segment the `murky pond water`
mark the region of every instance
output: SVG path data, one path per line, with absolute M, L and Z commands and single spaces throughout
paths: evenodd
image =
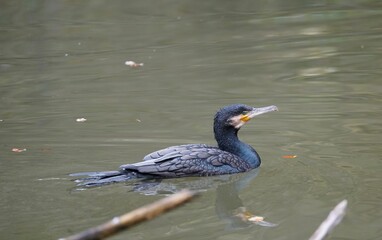
M 382 234 L 381 148 L 382 52 L 382 4 L 378 1 L 336 1 L 336 5 L 323 2 L 309 4 L 304 1 L 156 1 L 103 1 L 14 1 L 1 4 L 0 19 L 0 226 L 0 239 L 56 239 L 98 224 L 142 205 L 164 197 L 166 193 L 186 186 L 202 191 L 202 196 L 184 207 L 118 235 L 117 239 L 307 239 L 335 204 L 345 198 L 349 201 L 347 216 L 331 235 L 331 239 L 378 239 Z M 176 179 L 162 181 L 159 195 L 157 187 L 143 191 L 133 184 L 119 184 L 79 191 L 67 174 L 82 171 L 115 170 L 120 165 L 139 161 L 145 154 L 170 145 L 189 143 L 214 143 L 212 132 L 212 118 L 218 108 L 230 103 L 243 103 L 256 106 L 277 105 L 281 111 L 257 118 L 242 129 L 240 137 L 258 150 L 264 162 L 258 171 L 217 179 Z M 245 224 L 231 217 L 240 206 L 279 226 L 272 228 Z M 132 68 L 123 64 L 128 60 L 144 63 L 143 67 Z M 76 122 L 76 118 L 87 118 L 86 122 Z M 12 148 L 27 150 L 13 153 Z M 297 158 L 284 158 L 292 154 Z

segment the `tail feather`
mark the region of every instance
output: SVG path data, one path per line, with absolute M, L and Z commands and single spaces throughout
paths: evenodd
M 122 182 L 134 179 L 138 178 L 137 177 L 137 175 L 133 172 L 108 171 L 103 171 L 105 172 L 83 172 L 70 174 L 70 176 L 75 177 L 81 177 L 74 180 L 77 184 L 77 186 L 82 187 L 95 187 L 109 184 L 114 183 Z

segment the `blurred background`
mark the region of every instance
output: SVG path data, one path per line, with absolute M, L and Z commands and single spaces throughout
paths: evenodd
M 141 191 L 126 183 L 84 190 L 77 189 L 68 174 L 83 171 L 114 170 L 123 164 L 140 161 L 147 153 L 172 145 L 191 143 L 215 144 L 212 129 L 213 116 L 218 109 L 227 104 L 242 103 L 254 106 L 278 105 L 280 111 L 260 116 L 245 126 L 240 133 L 241 139 L 256 148 L 263 160 L 259 171 L 222 179 L 169 179 L 161 183 L 172 190 L 190 185 L 203 192 L 202 197 L 182 208 L 116 236 L 111 239 L 307 239 L 336 204 L 343 199 L 349 200 L 347 216 L 328 239 L 378 239 L 382 234 L 381 148 L 382 86 L 382 3 L 376 0 L 316 1 L 281 0 L 261 1 L 98 1 L 16 1 L 0 2 L 0 239 L 57 239 L 101 223 L 115 216 L 164 197 L 170 190 Z M 239 206 L 279 226 L 273 228 L 237 222 L 234 215 Z M 133 61 L 144 66 L 126 66 L 125 61 Z M 77 118 L 86 118 L 86 122 L 76 122 Z

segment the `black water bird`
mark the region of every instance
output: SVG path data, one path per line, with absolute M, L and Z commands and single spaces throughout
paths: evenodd
M 167 178 L 193 176 L 206 176 L 230 174 L 249 171 L 260 166 L 261 162 L 260 157 L 254 148 L 247 144 L 239 140 L 237 135 L 240 128 L 252 118 L 261 114 L 278 110 L 276 106 L 272 106 L 256 108 L 241 104 L 236 104 L 222 107 L 216 114 L 214 120 L 214 134 L 218 145 L 217 147 L 204 144 L 192 144 L 173 146 L 160 150 L 156 151 L 145 156 L 141 162 L 130 164 L 122 165 L 118 171 L 74 173 L 70 176 L 88 176 L 77 180 L 79 186 L 95 186 L 141 178 L 145 179 L 158 178 Z

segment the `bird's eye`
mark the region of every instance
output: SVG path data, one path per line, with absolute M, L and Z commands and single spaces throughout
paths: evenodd
M 243 111 L 242 114 L 244 115 L 246 115 L 250 112 L 248 111 Z

